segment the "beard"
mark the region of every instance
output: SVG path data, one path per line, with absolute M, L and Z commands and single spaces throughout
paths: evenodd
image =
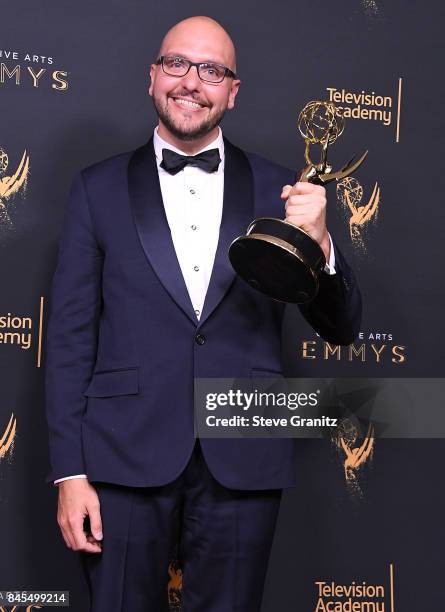
M 172 115 L 168 106 L 168 100 L 163 104 L 157 97 L 153 95 L 152 98 L 155 109 L 159 118 L 165 126 L 177 139 L 185 141 L 192 141 L 197 140 L 209 133 L 217 126 L 219 125 L 225 113 L 225 108 L 208 115 L 207 118 L 202 120 L 199 124 L 187 126 L 185 121 L 180 124 Z

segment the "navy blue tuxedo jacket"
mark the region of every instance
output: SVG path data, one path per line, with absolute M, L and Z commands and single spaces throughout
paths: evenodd
M 283 185 L 295 182 L 292 171 L 241 150 L 225 139 L 225 167 L 223 215 L 215 262 L 201 318 L 197 321 L 177 260 L 163 206 L 152 140 L 136 150 L 107 159 L 83 170 L 73 181 L 52 288 L 51 314 L 48 326 L 46 366 L 46 399 L 51 465 L 47 481 L 84 472 L 90 480 L 134 486 L 160 486 L 174 480 L 186 465 L 194 447 L 193 390 L 195 377 L 231 377 L 248 378 L 259 373 L 274 376 L 281 371 L 281 325 L 285 306 L 256 292 L 235 275 L 228 259 L 228 247 L 234 238 L 244 233 L 252 218 L 267 216 L 281 217 L 279 196 Z M 295 485 L 294 441 L 290 439 L 202 439 L 202 450 L 210 471 L 225 486 L 238 489 L 284 488 Z M 353 273 L 335 246 L 337 275 L 322 274 L 319 295 L 308 305 L 300 307 L 301 314 L 321 336 L 332 343 L 349 344 L 358 332 L 361 316 L 361 298 Z

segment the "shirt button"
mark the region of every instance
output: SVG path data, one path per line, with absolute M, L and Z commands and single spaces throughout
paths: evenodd
M 199 271 L 199 266 L 195 265 L 193 269 L 195 270 L 193 271 L 197 271 L 195 272 Z
M 193 189 L 188 190 L 191 192 L 189 193 L 193 195 L 197 192 Z
M 201 334 L 197 334 L 195 337 L 195 341 L 198 345 L 202 345 L 205 344 L 206 341 L 205 336 L 204 336 Z
M 191 225 L 191 229 L 194 231 L 197 230 L 197 226 L 195 225 Z
M 199 309 L 195 309 L 195 313 L 198 317 L 200 314 L 200 310 Z

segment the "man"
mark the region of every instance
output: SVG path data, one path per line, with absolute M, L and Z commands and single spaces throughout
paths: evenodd
M 52 312 L 48 330 L 46 390 L 52 468 L 48 480 L 59 483 L 58 521 L 67 547 L 81 552 L 91 590 L 93 612 L 116 610 L 136 612 L 167 609 L 166 587 L 169 561 L 177 548 L 183 573 L 182 604 L 184 612 L 258 612 L 282 489 L 295 485 L 293 440 L 286 439 L 193 439 L 193 378 L 245 377 L 280 373 L 280 329 L 284 305 L 267 298 L 236 277 L 227 257 L 228 246 L 256 216 L 280 216 L 280 194 L 287 221 L 303 228 L 320 244 L 330 265 L 322 275 L 318 297 L 299 309 L 316 331 L 329 341 L 347 345 L 354 337 L 360 325 L 361 301 L 351 270 L 331 241 L 325 223 L 326 196 L 323 187 L 297 183 L 289 170 L 241 150 L 223 138 L 219 125 L 225 111 L 234 107 L 239 86 L 233 42 L 223 28 L 209 17 L 194 17 L 176 24 L 163 39 L 157 62 L 151 65 L 149 91 L 160 120 L 151 140 L 134 152 L 121 154 L 83 170 L 73 182 L 53 285 Z

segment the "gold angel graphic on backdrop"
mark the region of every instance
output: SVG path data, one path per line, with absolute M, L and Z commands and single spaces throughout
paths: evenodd
M 181 603 L 182 581 L 182 571 L 176 559 L 170 562 L 168 569 L 169 579 L 167 587 L 168 592 L 168 596 L 169 608 L 172 611 L 181 610 Z
M 6 608 L 2 606 L 0 606 L 0 612 L 18 612 L 18 611 L 20 607 L 19 606 L 15 606 L 11 608 Z M 32 604 L 26 607 L 26 612 L 31 612 L 31 610 L 36 609 L 40 609 L 43 607 L 37 604 Z
M 351 448 L 342 436 L 339 439 L 341 446 L 345 453 L 346 457 L 344 463 L 345 476 L 346 480 L 351 480 L 356 479 L 356 470 L 362 466 L 369 458 L 372 452 L 374 444 L 374 431 L 371 422 L 369 425 L 368 431 L 362 443 L 359 447 Z
M 367 223 L 373 219 L 375 220 L 378 214 L 380 199 L 380 188 L 376 182 L 370 198 L 367 204 L 361 205 L 363 197 L 363 188 L 359 182 L 354 177 L 348 176 L 337 184 L 337 197 L 345 209 L 350 213 L 349 224 L 350 237 L 354 246 L 364 249 L 363 232 Z
M 25 188 L 29 172 L 29 166 L 30 160 L 25 149 L 20 162 L 16 170 L 13 174 L 7 176 L 3 176 L 7 171 L 9 164 L 9 159 L 7 153 L 0 147 L 0 222 L 2 221 L 11 225 L 11 220 L 6 207 L 7 202 L 14 194 L 18 193 L 20 189 Z
M 11 448 L 13 444 L 16 433 L 16 419 L 12 413 L 8 424 L 0 440 L 0 459 L 6 456 L 6 455 Z
M 344 454 L 343 465 L 346 484 L 350 492 L 355 495 L 362 496 L 362 491 L 358 481 L 358 471 L 364 466 L 366 462 L 372 459 L 375 441 L 374 430 L 372 423 L 369 423 L 367 432 L 361 444 L 356 446 L 359 435 L 358 427 L 348 419 L 344 419 L 340 424 L 333 436 L 333 440 L 339 450 L 343 450 Z

